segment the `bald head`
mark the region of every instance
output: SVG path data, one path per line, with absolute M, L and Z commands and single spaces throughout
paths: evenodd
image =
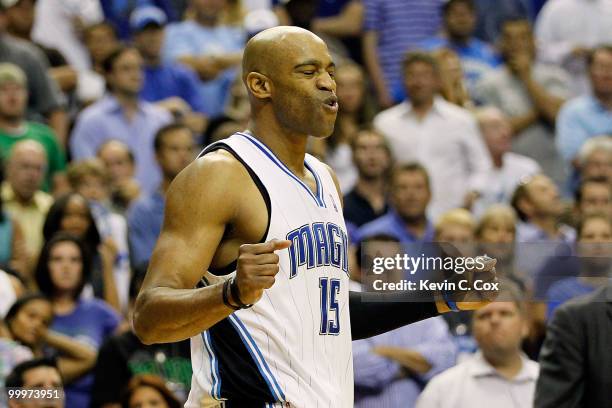
M 36 191 L 40 189 L 44 178 L 47 167 L 47 158 L 45 150 L 41 144 L 33 140 L 25 140 L 16 143 L 12 149 L 7 168 L 7 179 L 14 191 L 16 196 L 23 201 L 27 201 L 31 200 Z
M 311 32 L 302 28 L 293 26 L 277 26 L 260 32 L 249 40 L 244 50 L 242 67 L 243 77 L 245 81 L 250 72 L 257 72 L 267 76 L 273 75 L 280 62 L 287 58 L 288 53 L 294 52 L 302 46 L 316 42 L 325 45 L 322 39 Z

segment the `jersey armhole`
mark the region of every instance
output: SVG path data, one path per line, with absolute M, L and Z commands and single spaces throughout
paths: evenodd
M 269 193 L 260 179 L 249 165 L 239 156 L 237 152 L 228 145 L 222 142 L 218 142 L 204 150 L 199 157 L 202 157 L 211 152 L 219 150 L 224 150 L 230 153 L 243 165 L 260 192 L 265 203 L 268 215 L 266 228 L 258 243 L 263 243 L 268 235 L 271 219 L 271 201 Z M 218 276 L 230 273 L 237 269 L 237 259 L 236 259 L 227 265 L 220 268 L 209 268 L 209 272 Z

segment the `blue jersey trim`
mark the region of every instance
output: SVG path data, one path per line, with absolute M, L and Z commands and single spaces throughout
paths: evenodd
M 293 179 L 306 190 L 306 191 L 315 201 L 318 206 L 327 208 L 323 200 L 322 201 L 323 193 L 323 187 L 320 179 L 317 174 L 312 168 L 312 167 L 305 162 L 307 169 L 313 173 L 317 186 L 317 195 L 314 194 L 309 187 L 305 184 L 289 169 L 283 164 L 267 146 L 252 136 L 241 132 L 235 133 L 244 137 L 253 144 L 277 166 L 285 173 Z
M 229 321 L 233 324 L 247 348 L 253 359 L 257 365 L 260 372 L 266 381 L 271 392 L 276 397 L 278 401 L 285 401 L 285 395 L 272 373 L 256 343 L 240 319 L 234 314 L 228 316 Z
M 215 399 L 219 401 L 221 397 L 220 394 L 221 384 L 218 367 L 218 361 L 213 351 L 211 344 L 211 340 L 210 335 L 207 330 L 202 333 L 202 338 L 210 358 L 212 383 L 211 392 L 211 396 Z

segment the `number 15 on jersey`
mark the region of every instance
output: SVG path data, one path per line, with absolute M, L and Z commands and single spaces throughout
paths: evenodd
M 340 292 L 340 280 L 326 277 L 319 278 L 320 296 L 321 316 L 320 335 L 338 335 L 340 331 L 340 314 L 338 300 L 338 296 Z

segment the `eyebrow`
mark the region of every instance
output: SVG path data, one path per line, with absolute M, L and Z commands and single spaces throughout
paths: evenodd
M 297 69 L 306 66 L 310 66 L 312 65 L 319 66 L 321 65 L 321 61 L 315 59 L 311 59 L 303 62 L 295 66 L 294 69 Z M 335 64 L 334 62 L 330 62 L 327 67 L 328 68 L 335 68 Z

